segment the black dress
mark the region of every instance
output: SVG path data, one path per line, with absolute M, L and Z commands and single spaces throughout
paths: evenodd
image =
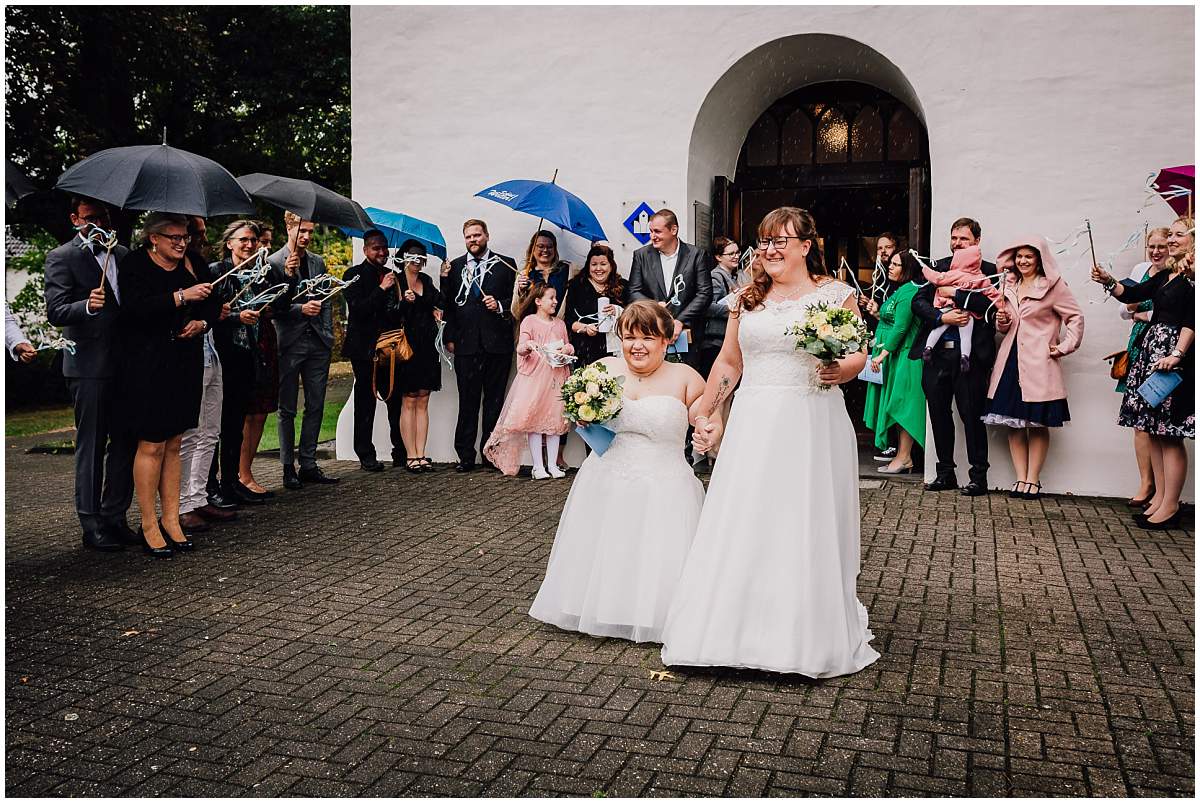
M 438 328 L 433 312 L 435 308 L 444 309 L 443 296 L 434 286 L 432 279 L 424 273 L 416 274 L 423 290 L 413 302 L 404 301 L 403 294 L 408 288 L 407 276 L 402 273 L 397 277 L 396 290 L 389 294 L 386 313 L 387 329 L 404 327 L 407 340 L 413 350 L 413 356 L 407 361 L 398 365 L 394 392 L 400 394 L 424 391 L 439 391 L 441 387 L 441 365 L 435 344 Z
M 181 263 L 172 270 L 165 270 L 154 263 L 145 247 L 129 252 L 118 267 L 118 287 L 120 299 L 117 346 L 118 384 L 115 420 L 140 441 L 161 442 L 197 427 L 201 402 L 204 366 L 202 334 L 182 340 L 176 336 L 191 320 L 207 320 L 210 327 L 219 319 L 220 306 L 216 298 L 179 307 L 175 303 L 175 292 L 212 279 L 206 264 L 194 264 L 195 275 Z
M 1169 355 L 1177 347 L 1182 327 L 1195 330 L 1195 289 L 1193 280 L 1180 273 L 1171 279 L 1169 271 L 1165 270 L 1135 286 L 1125 286 L 1119 299 L 1122 303 L 1135 303 L 1153 299 L 1152 318 L 1143 338 L 1141 348 L 1129 368 L 1118 423 L 1153 435 L 1182 438 L 1195 438 L 1194 363 L 1194 348 L 1189 348 L 1176 369 L 1184 381 L 1156 408 L 1151 407 L 1136 390 L 1154 373 L 1154 364 Z
M 591 335 L 575 332 L 571 326 L 582 319 L 586 323 L 596 321 L 595 315 L 598 311 L 598 300 L 601 296 L 595 289 L 585 271 L 575 278 L 568 286 L 564 319 L 568 329 L 570 343 L 574 347 L 577 360 L 572 366 L 576 368 L 585 366 L 605 357 L 609 356 L 606 333 Z M 618 280 L 616 297 L 610 297 L 610 303 L 621 306 L 628 305 L 628 290 L 625 282 Z

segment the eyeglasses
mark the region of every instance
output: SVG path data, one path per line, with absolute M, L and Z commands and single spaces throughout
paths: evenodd
M 186 244 L 190 243 L 192 239 L 191 235 L 186 234 L 180 235 L 158 233 L 152 236 L 162 237 L 169 240 L 174 244 Z
M 756 244 L 758 248 L 765 251 L 768 247 L 773 246 L 777 251 L 781 251 L 786 248 L 787 241 L 793 239 L 799 240 L 810 239 L 805 237 L 793 236 L 778 236 L 771 238 L 759 239 Z
M 740 252 L 736 251 L 730 252 L 724 252 L 721 256 L 725 258 L 738 257 Z

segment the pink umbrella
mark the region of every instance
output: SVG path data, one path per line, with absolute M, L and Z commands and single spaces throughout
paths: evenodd
M 1162 168 L 1153 181 L 1153 185 L 1155 189 L 1178 215 L 1191 215 L 1193 207 L 1192 196 L 1195 190 L 1195 165 L 1183 165 L 1174 167 Z

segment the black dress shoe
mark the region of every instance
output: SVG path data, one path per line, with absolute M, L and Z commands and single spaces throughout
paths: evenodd
M 125 545 L 138 545 L 142 540 L 138 533 L 131 529 L 125 520 L 120 520 L 115 523 L 109 524 L 103 528 L 119 542 Z
M 1143 516 L 1136 518 L 1137 524 L 1141 529 L 1159 531 L 1181 528 L 1182 512 L 1180 508 L 1175 513 L 1167 519 L 1160 522 L 1151 522 L 1147 517 Z
M 207 500 L 209 504 L 218 509 L 223 510 L 234 510 L 239 506 L 236 498 L 218 491 L 217 493 L 208 495 Z
M 982 496 L 988 494 L 988 488 L 983 484 L 971 480 L 971 482 L 960 490 L 961 495 L 974 497 L 975 496 Z
M 368 461 L 360 461 L 360 465 L 362 470 L 370 472 L 379 472 L 385 470 L 385 465 L 377 459 L 372 459 Z
M 956 479 L 951 476 L 946 477 L 938 477 L 933 481 L 924 485 L 925 491 L 939 491 L 952 490 L 958 488 Z
M 83 547 L 104 552 L 115 552 L 124 550 L 124 545 L 112 530 L 104 528 L 91 531 L 85 531 L 82 538 Z
M 166 542 L 166 545 L 162 547 L 153 547 L 145 540 L 144 529 L 139 527 L 138 533 L 142 540 L 143 550 L 149 554 L 156 558 L 168 559 L 172 558 L 174 553 L 170 546 L 170 540 L 164 533 L 162 536 Z
M 298 490 L 304 486 L 298 477 L 294 466 L 286 466 L 283 470 L 283 481 L 284 487 L 290 490 Z
M 475 467 L 473 463 L 460 462 L 455 465 L 455 471 L 458 473 L 468 473 L 474 470 Z
M 302 469 L 299 474 L 300 481 L 321 484 L 333 484 L 339 482 L 339 478 L 332 477 L 325 475 L 319 467 L 314 467 L 310 469 Z
M 228 498 L 236 499 L 240 505 L 260 505 L 265 503 L 267 499 L 266 495 L 256 493 L 243 485 L 239 482 L 223 490 L 222 495 Z

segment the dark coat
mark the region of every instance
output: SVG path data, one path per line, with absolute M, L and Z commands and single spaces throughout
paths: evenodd
M 499 304 L 499 311 L 489 310 L 479 298 L 475 298 L 463 284 L 468 255 L 463 255 L 451 261 L 451 271 L 441 279 L 441 292 L 444 298 L 446 327 L 444 337 L 445 342 L 454 344 L 455 354 L 464 356 L 482 353 L 495 354 L 512 354 L 515 349 L 514 326 L 510 310 L 516 279 L 514 270 L 502 264 L 495 265 L 483 278 L 481 288 L 483 294 L 493 296 Z M 510 257 L 493 254 L 509 265 L 516 265 Z

